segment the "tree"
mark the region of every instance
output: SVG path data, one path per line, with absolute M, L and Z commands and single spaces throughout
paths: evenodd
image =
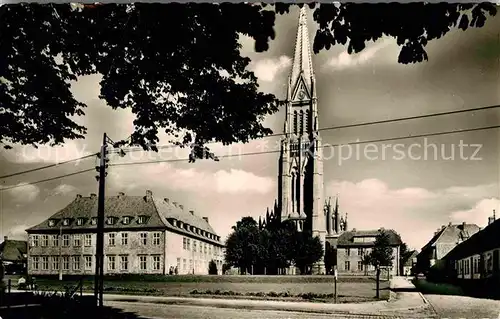
M 376 297 L 379 298 L 380 269 L 381 266 L 392 266 L 393 253 L 393 249 L 390 245 L 390 238 L 388 233 L 382 230 L 376 237 L 375 241 L 374 246 L 370 254 L 370 258 L 372 265 L 374 265 L 376 269 Z
M 325 260 L 324 258 L 326 272 L 327 274 L 331 274 L 333 270 L 333 267 L 337 264 L 336 259 L 336 252 L 335 250 L 329 242 L 326 242 L 325 247 Z
M 228 237 L 226 241 L 226 251 L 225 260 L 227 264 L 234 266 L 239 267 L 242 274 L 248 272 L 252 266 L 256 264 L 259 251 L 259 230 L 256 221 L 251 217 L 243 217 L 233 228 L 233 232 Z
M 209 266 L 208 271 L 209 275 L 217 275 L 218 273 L 217 265 L 216 264 L 214 260 L 212 260 L 209 262 Z
M 361 259 L 361 262 L 363 266 L 364 270 L 364 275 L 367 276 L 368 274 L 368 267 L 371 263 L 371 258 L 370 254 L 364 254 Z
M 102 74 L 100 97 L 112 108 L 130 108 L 137 118 L 134 122 L 135 130 L 128 143 L 155 151 L 160 129 L 174 136 L 173 143 L 192 147 L 191 158 L 216 158 L 205 145 L 209 142 L 221 142 L 226 145 L 251 139 L 273 133 L 262 125 L 262 118 L 277 111 L 280 104 L 273 95 L 259 92 L 255 75 L 246 69 L 250 60 L 239 53 L 238 35 L 243 33 L 255 40 L 255 51 L 267 51 L 269 39 L 274 39 L 275 14 L 288 12 L 290 4 L 193 4 L 151 4 L 139 3 L 124 5 L 6 4 L 0 7 L 0 123 L 0 141 L 7 149 L 13 144 L 37 145 L 42 144 L 59 145 L 70 139 L 83 138 L 87 128 L 74 122 L 74 116 L 83 116 L 85 104 L 76 100 L 70 90 L 70 82 L 82 75 Z M 420 62 L 429 59 L 424 49 L 428 42 L 439 38 L 457 26 L 462 29 L 483 26 L 488 15 L 496 15 L 496 6 L 492 3 L 469 4 L 423 3 L 401 4 L 321 4 L 314 10 L 314 19 L 320 26 L 314 40 L 314 51 L 328 50 L 335 44 L 347 45 L 349 54 L 363 51 L 366 42 L 385 36 L 396 38 L 402 48 L 398 59 L 400 63 Z
M 300 269 L 301 274 L 310 274 L 312 265 L 319 261 L 324 255 L 324 251 L 323 246 L 318 236 L 312 237 L 310 233 L 306 231 L 303 232 L 297 233 L 293 259 L 295 266 Z

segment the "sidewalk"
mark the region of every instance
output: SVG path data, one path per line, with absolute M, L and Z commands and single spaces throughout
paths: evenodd
M 417 312 L 424 312 L 427 318 L 431 315 L 426 311 L 429 307 L 422 295 L 418 292 L 413 284 L 403 277 L 394 277 L 391 281 L 390 288 L 395 292 L 395 296 L 389 301 L 377 301 L 361 303 L 345 303 L 341 304 L 325 303 L 303 302 L 273 301 L 240 299 L 216 299 L 204 298 L 170 297 L 108 294 L 104 294 L 104 299 L 105 303 L 122 302 L 134 302 L 160 304 L 187 305 L 194 306 L 243 309 L 262 310 L 287 311 L 330 314 L 363 315 L 392 315 L 411 314 L 414 319 Z M 84 295 L 93 295 L 88 293 L 84 293 Z

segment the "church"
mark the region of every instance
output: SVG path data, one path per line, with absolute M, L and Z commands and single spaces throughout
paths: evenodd
M 347 213 L 341 217 L 337 197 L 333 208 L 330 198 L 325 200 L 324 188 L 322 140 L 319 133 L 318 104 L 318 99 L 316 91 L 316 81 L 313 68 L 307 23 L 307 13 L 305 5 L 300 10 L 293 62 L 287 84 L 286 107 L 286 113 L 284 127 L 284 136 L 281 141 L 280 147 L 278 185 L 278 195 L 272 210 L 268 210 L 264 219 L 258 219 L 261 227 L 290 220 L 294 222 L 298 231 L 308 231 L 315 237 L 319 237 L 326 252 L 331 251 L 334 255 L 334 262 L 342 272 L 364 271 L 361 259 L 355 262 L 358 267 L 351 267 L 350 250 L 354 248 L 359 248 L 357 243 L 362 243 L 361 248 L 369 248 L 370 243 L 359 238 L 370 238 L 372 244 L 377 233 L 383 230 L 356 232 L 356 230 L 348 231 Z M 391 237 L 391 243 L 395 251 L 395 261 L 399 260 L 399 247 L 401 243 L 399 236 L 393 230 L 387 230 Z M 327 274 L 331 269 L 325 269 L 325 258 L 313 266 L 313 274 Z

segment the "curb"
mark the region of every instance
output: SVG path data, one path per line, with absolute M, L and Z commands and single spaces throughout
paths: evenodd
M 234 305 L 217 303 L 207 304 L 192 302 L 174 302 L 150 301 L 128 300 L 103 300 L 111 304 L 116 303 L 132 303 L 146 305 L 169 305 L 188 306 L 217 308 L 228 309 L 245 309 L 249 310 L 272 311 L 288 312 L 329 315 L 338 315 L 356 318 L 363 316 L 378 317 L 386 319 L 394 316 L 390 314 L 382 314 L 373 312 L 355 311 L 324 309 L 291 308 L 289 308 L 282 306 L 260 305 Z
M 429 305 L 429 303 L 427 299 L 425 297 L 421 292 L 418 292 L 420 296 L 424 302 L 425 304 Z

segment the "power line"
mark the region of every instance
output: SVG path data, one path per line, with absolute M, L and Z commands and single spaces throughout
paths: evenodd
M 414 116 L 374 121 L 350 124 L 338 126 L 334 126 L 321 128 L 317 130 L 318 132 L 323 131 L 352 128 L 374 125 L 392 123 L 413 120 L 441 116 L 472 112 L 500 108 L 500 105 L 494 105 L 492 106 L 480 107 L 476 108 L 435 113 Z M 282 137 L 286 135 L 285 133 L 277 133 L 259 137 L 257 139 L 276 137 Z M 156 146 L 157 149 L 167 149 L 172 148 L 179 147 L 179 145 L 173 144 L 164 145 Z M 143 151 L 144 149 L 139 147 L 135 148 L 125 148 L 126 151 L 130 152 Z M 220 143 L 218 142 L 211 142 L 204 145 L 210 145 Z
M 419 138 L 433 136 L 447 135 L 454 134 L 487 130 L 500 128 L 500 124 L 494 126 L 482 127 L 449 131 L 405 136 L 401 137 L 396 137 L 352 142 L 337 144 L 331 144 L 322 145 L 321 148 L 330 147 L 336 147 L 344 145 L 350 145 L 365 144 L 401 140 Z M 160 163 L 171 162 L 185 162 L 189 161 L 189 158 L 183 158 L 181 159 L 173 159 L 149 161 L 137 162 L 121 163 L 109 164 L 109 166 L 123 166 Z M 280 150 L 272 150 L 266 151 L 250 152 L 238 154 L 228 154 L 216 156 L 218 158 L 226 158 L 246 156 L 260 155 L 276 153 L 280 152 Z M 27 184 L 36 184 L 45 182 L 76 175 L 91 171 L 95 171 L 95 168 L 88 169 L 79 171 L 50 178 L 29 183 Z M 21 185 L 16 185 L 4 188 L 0 188 L 0 192 L 6 190 L 12 189 L 25 186 L 26 184 Z
M 20 175 L 37 171 L 50 168 L 69 163 L 74 162 L 92 157 L 96 156 L 98 154 L 96 153 L 92 154 L 91 154 L 77 158 L 60 162 L 58 163 L 48 165 L 32 169 L 18 172 L 2 176 L 0 176 L 0 179 L 2 179 Z
M 337 126 L 327 127 L 318 129 L 318 131 L 324 131 L 359 127 L 372 125 L 383 124 L 426 118 L 470 112 L 492 109 L 499 108 L 500 105 L 494 105 L 492 106 L 480 107 L 476 108 L 444 112 L 436 113 L 414 116 L 368 122 L 366 122 Z M 0 176 L 0 179 L 3 179 L 33 172 L 58 166 L 92 157 L 97 155 L 97 153 L 92 154 L 70 160 L 48 165 L 33 169 L 18 172 L 2 176 Z M 165 145 L 157 146 L 158 149 L 166 149 L 178 147 L 178 145 L 172 144 L 170 145 Z M 284 133 L 279 133 L 277 134 L 273 134 L 261 137 L 261 138 L 278 137 L 284 136 Z M 131 152 L 142 151 L 142 148 L 126 148 L 126 151 Z M 212 142 L 205 145 L 217 144 L 217 142 Z M 119 152 L 119 150 L 112 150 L 111 153 Z M 128 140 L 132 137 L 130 136 L 125 140 Z
M 71 173 L 66 174 L 50 178 L 24 184 L 11 186 L 8 187 L 0 188 L 0 192 L 6 190 L 22 187 L 29 185 L 37 184 L 41 183 L 55 180 L 63 178 L 80 174 L 92 171 L 95 171 L 95 167 L 90 169 L 82 170 Z

